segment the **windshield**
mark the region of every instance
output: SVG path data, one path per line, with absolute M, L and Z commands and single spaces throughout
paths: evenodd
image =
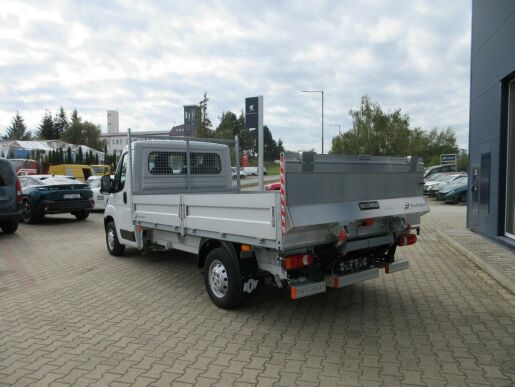
M 445 175 L 443 179 L 441 180 L 444 182 L 450 182 L 456 179 L 457 178 L 456 175 Z

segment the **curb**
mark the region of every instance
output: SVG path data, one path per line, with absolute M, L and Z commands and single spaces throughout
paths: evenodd
M 435 230 L 437 234 L 446 242 L 453 247 L 462 253 L 468 258 L 476 265 L 488 274 L 502 286 L 508 290 L 515 296 L 515 283 L 491 265 L 484 261 L 479 256 L 467 249 L 447 235 L 440 231 Z

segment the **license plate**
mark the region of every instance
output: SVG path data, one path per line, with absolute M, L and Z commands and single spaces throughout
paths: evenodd
M 80 199 L 81 197 L 81 195 L 79 194 L 65 194 L 63 195 L 64 199 Z

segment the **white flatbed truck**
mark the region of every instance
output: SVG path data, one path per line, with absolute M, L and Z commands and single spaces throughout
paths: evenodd
M 109 194 L 104 216 L 107 250 L 114 256 L 122 255 L 126 246 L 142 249 L 176 249 L 196 254 L 198 267 L 204 269 L 205 285 L 211 300 L 221 308 L 235 308 L 264 283 L 290 288 L 291 299 L 296 299 L 324 292 L 328 287 L 338 288 L 378 277 L 381 268 L 390 273 L 409 268 L 408 260 L 395 260 L 396 247 L 415 243 L 420 229 L 420 216 L 430 211 L 422 195 L 424 165 L 415 158 L 320 155 L 308 152 L 300 154 L 287 153 L 281 156 L 281 189 L 277 191 L 241 191 L 233 183 L 231 168 L 231 149 L 239 160 L 237 140 L 231 145 L 189 139 L 139 138 L 129 133 L 128 145 L 122 154 L 113 180 L 106 176 L 102 177 L 102 192 Z

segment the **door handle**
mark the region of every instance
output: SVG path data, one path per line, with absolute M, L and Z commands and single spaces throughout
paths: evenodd
M 123 194 L 123 200 L 124 204 L 127 204 L 127 194 L 125 191 Z

